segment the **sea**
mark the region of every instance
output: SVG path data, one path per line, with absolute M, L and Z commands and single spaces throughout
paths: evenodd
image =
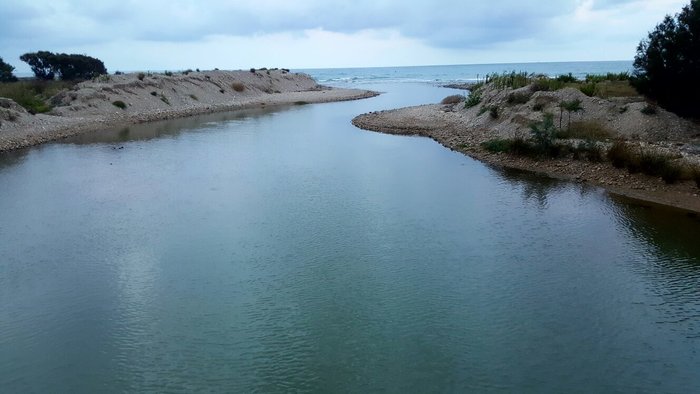
M 568 62 L 517 63 L 457 65 L 448 65 L 397 67 L 347 68 L 315 69 L 307 69 L 297 70 L 313 76 L 319 83 L 332 86 L 360 86 L 381 83 L 416 83 L 429 84 L 438 86 L 448 84 L 474 82 L 485 79 L 486 75 L 515 72 L 524 72 L 530 74 L 540 74 L 552 77 L 571 74 L 576 78 L 583 79 L 587 74 L 600 75 L 611 73 L 632 72 L 634 64 L 630 61 Z

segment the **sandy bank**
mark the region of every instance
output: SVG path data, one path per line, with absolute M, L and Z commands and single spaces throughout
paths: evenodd
M 637 199 L 679 208 L 700 213 L 700 190 L 692 180 L 669 185 L 658 178 L 615 168 L 608 162 L 597 163 L 570 159 L 534 159 L 502 153 L 489 153 L 480 144 L 495 138 L 510 138 L 529 135 L 529 125 L 533 122 L 542 121 L 544 113 L 549 112 L 559 115 L 559 103 L 563 100 L 580 99 L 585 110 L 573 116 L 573 120 L 595 122 L 613 131 L 616 137 L 623 137 L 632 143 L 664 152 L 690 165 L 700 164 L 700 128 L 661 109 L 652 116 L 643 114 L 641 110 L 647 104 L 635 98 L 617 99 L 603 99 L 585 96 L 579 90 L 565 89 L 554 92 L 534 92 L 492 89 L 483 92 L 482 103 L 472 108 L 465 108 L 464 103 L 449 105 L 428 105 L 364 114 L 353 119 L 353 125 L 363 129 L 401 135 L 417 135 L 429 137 L 447 147 L 492 165 L 535 172 L 556 178 L 588 183 L 602 187 L 614 193 Z M 508 103 L 508 97 L 515 92 L 529 95 L 525 103 L 518 104 Z M 499 115 L 495 119 L 487 109 L 495 105 L 499 106 Z
M 329 88 L 319 85 L 308 75 L 289 72 L 285 70 L 259 70 L 254 73 L 249 71 L 216 71 L 192 72 L 187 75 L 179 74 L 168 75 L 158 74 L 140 75 L 136 73 L 110 76 L 80 83 L 71 90 L 64 91 L 51 98 L 53 109 L 50 113 L 33 115 L 9 99 L 0 99 L 0 152 L 34 145 L 86 132 L 117 126 L 214 112 L 225 111 L 261 106 L 328 102 L 361 99 L 374 96 L 378 93 L 362 90 Z M 121 102 L 125 108 L 117 107 Z

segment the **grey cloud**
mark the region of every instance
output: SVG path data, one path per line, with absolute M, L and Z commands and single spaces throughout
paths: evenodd
M 576 0 L 551 2 L 544 7 L 541 1 L 521 0 L 468 1 L 412 2 L 393 0 L 362 0 L 338 2 L 314 0 L 298 2 L 263 0 L 248 2 L 216 0 L 206 2 L 187 0 L 164 1 L 108 0 L 103 1 L 37 0 L 29 7 L 23 1 L 9 0 L 0 5 L 0 19 L 10 21 L 0 28 L 0 43 L 6 44 L 8 40 L 21 39 L 56 45 L 65 40 L 75 45 L 122 39 L 161 41 L 198 40 L 209 35 L 248 35 L 298 31 L 317 28 L 346 33 L 367 29 L 396 29 L 405 36 L 424 40 L 431 46 L 464 48 L 488 46 L 492 43 L 536 36 L 544 27 L 549 19 L 571 12 L 575 8 Z M 599 4 L 610 6 L 624 1 L 608 0 Z

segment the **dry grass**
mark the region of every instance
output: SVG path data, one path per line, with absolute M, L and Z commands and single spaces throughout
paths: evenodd
M 621 97 L 635 97 L 640 95 L 635 88 L 630 85 L 629 81 L 603 81 L 605 82 L 595 83 L 595 96 L 602 98 Z
M 233 82 L 231 86 L 234 91 L 238 92 L 242 92 L 246 89 L 245 85 L 239 82 Z
M 572 122 L 567 130 L 561 131 L 557 133 L 557 138 L 568 139 L 579 139 L 597 141 L 604 141 L 614 137 L 614 133 L 603 125 L 594 121 L 580 121 L 576 122 Z
M 461 95 L 450 95 L 441 100 L 441 104 L 445 105 L 461 103 L 465 101 L 465 97 Z

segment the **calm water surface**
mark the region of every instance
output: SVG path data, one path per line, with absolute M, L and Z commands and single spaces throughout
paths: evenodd
M 373 110 L 437 101 L 453 91 L 420 84 L 374 85 L 388 94 L 368 100 L 213 115 L 132 127 L 0 156 L 0 392 L 193 392 L 205 390 L 232 392 L 489 392 L 692 392 L 700 389 L 700 223 L 699 219 L 614 198 L 596 188 L 494 170 L 424 138 L 390 136 L 357 130 L 349 122 L 354 115 Z

